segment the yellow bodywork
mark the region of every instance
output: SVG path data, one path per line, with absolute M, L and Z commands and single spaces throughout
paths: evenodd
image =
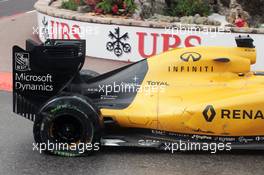
M 190 134 L 222 135 L 225 136 L 247 136 L 264 135 L 264 76 L 256 76 L 250 69 L 252 64 L 256 63 L 256 52 L 254 48 L 242 48 L 236 47 L 232 48 L 224 47 L 195 47 L 191 48 L 184 48 L 172 50 L 148 59 L 147 60 L 149 68 L 141 87 L 154 87 L 152 91 L 144 92 L 146 91 L 138 92 L 130 106 L 125 109 L 116 110 L 110 109 L 101 109 L 102 116 L 111 116 L 121 127 L 153 129 L 172 132 Z

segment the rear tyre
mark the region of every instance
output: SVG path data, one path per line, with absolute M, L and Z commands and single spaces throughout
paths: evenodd
M 33 130 L 36 143 L 38 143 L 40 149 L 47 153 L 64 156 L 70 157 L 77 156 L 84 156 L 99 150 L 100 142 L 100 135 L 98 129 L 97 122 L 94 122 L 94 114 L 84 112 L 80 106 L 73 104 L 68 103 L 52 107 L 47 110 L 43 111 L 38 117 L 34 124 L 34 128 Z
M 90 70 L 82 70 L 80 71 L 80 75 L 81 79 L 85 82 L 88 82 L 89 79 L 99 76 L 100 74 L 94 71 Z

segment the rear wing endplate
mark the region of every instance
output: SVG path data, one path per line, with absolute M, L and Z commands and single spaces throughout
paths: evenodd
M 16 46 L 13 47 L 13 111 L 18 114 L 23 116 L 31 120 L 35 120 L 35 116 L 38 112 L 41 105 L 60 92 L 71 82 L 81 69 L 85 60 L 85 40 L 49 40 L 44 44 L 39 45 L 30 40 L 26 40 L 26 50 Z

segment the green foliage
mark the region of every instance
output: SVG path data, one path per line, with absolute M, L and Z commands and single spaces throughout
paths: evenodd
M 202 16 L 207 16 L 211 13 L 209 4 L 208 0 L 179 0 L 177 1 L 172 3 L 170 8 L 168 9 L 167 14 L 173 16 L 192 16 L 196 14 L 200 14 Z
M 82 5 L 86 5 L 85 1 L 83 0 L 79 0 L 79 5 L 84 6 Z
M 127 11 L 130 13 L 134 13 L 137 8 L 136 3 L 135 5 L 134 0 L 124 0 L 124 4 L 125 3 L 127 7 Z
M 87 4 L 91 6 L 91 5 L 93 2 L 95 6 L 96 4 L 95 12 L 98 13 L 110 13 L 116 15 L 125 15 L 134 13 L 134 12 L 136 9 L 137 8 L 135 2 L 134 4 L 134 0 L 99 0 L 95 1 L 81 0 L 63 0 L 62 3 L 62 8 L 72 10 L 77 10 L 79 6 Z
M 102 9 L 104 12 L 105 13 L 110 13 L 112 10 L 112 5 L 114 1 L 115 0 L 103 0 L 103 1 L 97 4 L 96 8 Z
M 66 0 L 68 1 L 64 1 L 63 0 L 62 5 L 61 7 L 65 9 L 72 10 L 76 11 L 79 5 L 75 0 Z
M 136 9 L 137 7 L 133 0 L 102 0 L 101 2 L 97 4 L 96 8 L 101 9 L 102 9 L 104 13 L 112 13 L 113 11 L 113 7 L 116 6 L 118 7 L 118 14 L 124 14 L 133 13 Z

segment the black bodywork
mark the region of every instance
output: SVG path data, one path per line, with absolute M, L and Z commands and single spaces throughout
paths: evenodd
M 34 121 L 37 113 L 38 113 L 42 106 L 50 100 L 62 95 L 77 94 L 86 97 L 100 109 L 101 108 L 122 109 L 127 107 L 133 100 L 136 95 L 136 91 L 129 90 L 130 86 L 136 87 L 140 86 L 148 70 L 148 65 L 146 60 L 140 61 L 96 77 L 92 77 L 88 79 L 83 78 L 80 72 L 84 64 L 85 58 L 85 40 L 49 40 L 44 44 L 39 45 L 30 40 L 26 40 L 26 50 L 16 46 L 13 47 L 13 101 L 13 110 L 14 112 Z M 119 93 L 112 88 L 114 84 L 127 89 L 123 93 Z M 19 59 L 19 54 L 22 55 Z

